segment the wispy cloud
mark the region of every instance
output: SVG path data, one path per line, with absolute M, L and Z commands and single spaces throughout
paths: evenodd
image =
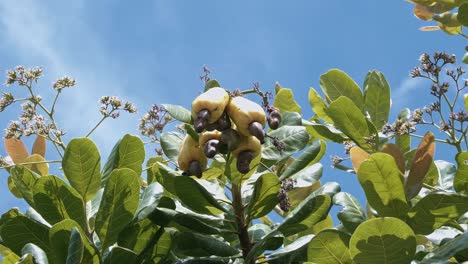
M 408 77 L 403 79 L 398 87 L 392 91 L 392 109 L 399 111 L 404 107 L 408 107 L 410 105 L 414 105 L 414 100 L 418 98 L 418 94 L 421 95 L 420 89 L 425 87 L 425 81 L 420 78 L 414 78 Z
M 77 87 L 64 91 L 58 106 L 62 111 L 58 113 L 58 123 L 72 136 L 84 135 L 100 118 L 98 110 L 98 98 L 103 95 L 117 95 L 127 100 L 137 100 L 120 86 L 120 81 L 123 77 L 119 67 L 111 67 L 107 62 L 112 61 L 114 65 L 119 65 L 114 57 L 107 53 L 105 49 L 100 43 L 100 37 L 83 22 L 83 1 L 76 1 L 68 11 L 67 18 L 68 22 L 73 21 L 73 31 L 69 32 L 65 26 L 57 20 L 53 10 L 33 0 L 26 0 L 13 3 L 6 1 L 0 1 L 0 31 L 4 47 L 14 50 L 15 56 L 26 64 L 37 63 L 43 67 L 46 75 L 40 83 L 42 97 L 51 96 L 45 87 L 50 86 L 52 81 L 64 75 L 69 75 L 77 79 Z M 119 119 L 104 124 L 103 128 L 96 131 L 92 137 L 103 147 L 106 154 L 118 138 L 126 132 L 136 133 L 137 116 L 122 115 Z M 80 43 L 74 43 L 69 39 L 78 39 Z M 85 54 L 89 61 L 80 57 Z M 134 101 L 138 106 L 138 101 Z

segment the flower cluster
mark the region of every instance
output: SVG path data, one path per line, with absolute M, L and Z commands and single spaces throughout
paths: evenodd
M 136 113 L 137 111 L 136 107 L 132 104 L 133 103 L 127 102 L 123 103 L 122 100 L 115 96 L 102 96 L 99 101 L 101 104 L 99 108 L 100 112 L 104 117 L 108 117 L 117 118 L 120 116 L 120 111 L 125 111 L 129 113 Z
M 156 134 L 157 132 L 161 133 L 168 122 L 172 120 L 172 119 L 167 113 L 163 106 L 160 106 L 154 103 L 151 108 L 140 118 L 139 130 L 143 136 L 149 137 L 153 140 L 157 139 Z
M 286 212 L 290 210 L 291 205 L 288 196 L 287 192 L 293 189 L 295 184 L 297 183 L 297 180 L 293 179 L 286 179 L 281 182 L 281 188 L 277 196 L 279 203 L 280 208 L 284 211 Z
M 64 77 L 60 78 L 56 81 L 53 84 L 53 88 L 59 92 L 65 88 L 72 87 L 76 85 L 76 83 L 75 79 L 68 77 Z
M 416 131 L 416 124 L 417 124 L 414 120 L 410 120 L 402 119 L 398 118 L 393 124 L 386 124 L 382 129 L 382 133 L 386 134 L 392 132 L 396 135 L 404 135 L 412 133 Z
M 0 99 L 0 112 L 3 112 L 5 109 L 7 107 L 13 103 L 14 103 L 15 98 L 14 97 L 11 93 L 3 93 L 3 95 Z
M 5 83 L 8 86 L 13 84 L 16 83 L 21 86 L 24 86 L 34 81 L 35 83 L 41 77 L 42 73 L 42 68 L 38 67 L 34 68 L 26 69 L 22 66 L 18 66 L 13 70 L 7 71 L 7 79 Z

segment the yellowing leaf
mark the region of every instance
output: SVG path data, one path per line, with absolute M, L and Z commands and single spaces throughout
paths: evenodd
M 6 151 L 11 158 L 12 160 L 15 164 L 23 162 L 29 155 L 27 149 L 25 145 L 22 141 L 21 139 L 9 138 L 5 138 L 4 142 L 5 144 Z
M 432 20 L 433 13 L 425 6 L 420 4 L 416 4 L 413 11 L 415 16 L 420 19 L 423 20 L 427 21 Z
M 46 140 L 45 138 L 41 136 L 37 136 L 37 137 L 33 145 L 32 150 L 32 154 L 38 154 L 43 157 L 45 157 L 46 147 Z
M 47 163 L 40 163 L 45 161 L 45 160 L 41 155 L 37 154 L 34 154 L 25 159 L 25 162 L 27 163 L 31 162 L 36 164 L 27 164 L 24 166 L 26 167 L 42 176 L 47 176 L 49 172 L 49 167 Z
M 405 192 L 407 199 L 410 199 L 417 195 L 421 189 L 424 181 L 424 178 L 428 171 L 432 163 L 435 150 L 435 140 L 434 135 L 430 132 L 428 132 L 421 141 L 417 149 L 412 162 L 411 166 L 410 171 L 406 180 L 405 187 Z
M 359 168 L 362 163 L 370 157 L 369 153 L 368 153 L 361 148 L 357 146 L 350 148 L 350 155 L 354 170 L 357 174 Z
M 465 94 L 464 97 L 464 101 L 465 111 L 468 112 L 468 94 Z
M 420 27 L 419 30 L 427 32 L 431 31 L 435 31 L 440 30 L 440 27 L 438 26 L 422 26 L 424 27 Z

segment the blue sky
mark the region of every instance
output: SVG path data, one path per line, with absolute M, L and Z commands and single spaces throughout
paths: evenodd
M 49 0 L 45 1 L 18 0 L 0 2 L 0 71 L 4 72 L 16 65 L 44 67 L 45 75 L 37 87 L 45 101 L 52 100 L 51 82 L 64 75 L 75 77 L 79 85 L 64 92 L 58 106 L 61 111 L 58 115 L 58 124 L 69 133 L 67 139 L 85 134 L 99 119 L 98 100 L 101 95 L 117 95 L 136 104 L 141 114 L 154 103 L 172 103 L 189 107 L 192 99 L 202 90 L 202 84 L 198 77 L 203 65 L 207 65 L 225 88 L 249 88 L 253 82 L 259 82 L 263 90 L 272 90 L 276 81 L 293 89 L 306 119 L 312 115 L 307 99 L 309 87 L 319 88 L 319 76 L 332 68 L 343 69 L 361 85 L 368 70 L 377 69 L 385 74 L 392 88 L 393 117 L 401 107 L 420 107 L 431 102 L 428 92 L 428 84 L 410 79 L 408 73 L 417 63 L 417 59 L 422 52 L 447 51 L 461 58 L 466 41 L 460 37 L 451 37 L 439 32 L 422 32 L 417 29 L 427 24 L 413 17 L 411 4 L 405 1 L 346 0 L 312 1 L 300 0 L 287 2 L 283 1 L 139 1 L 139 5 L 129 1 L 99 1 L 83 0 L 67 1 Z M 137 133 L 138 115 L 124 115 L 118 120 L 106 122 L 92 137 L 101 149 L 101 156 L 105 159 L 114 143 L 126 133 Z M 330 166 L 328 156 L 342 153 L 341 147 L 331 146 L 324 160 L 324 181 L 339 181 L 343 190 L 356 194 L 364 201 L 355 176 L 334 170 Z M 25 208 L 25 204 L 11 195 L 6 186 L 6 172 L 0 173 L 0 212 L 14 206 Z M 0 127 L 5 127 L 9 121 L 16 118 L 18 107 L 0 113 Z M 0 92 L 17 90 L 19 88 L 0 86 Z M 0 154 L 5 155 L 3 142 L 0 142 Z

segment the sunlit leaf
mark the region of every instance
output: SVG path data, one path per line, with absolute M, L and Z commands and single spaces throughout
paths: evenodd
M 321 97 L 318 93 L 314 88 L 310 88 L 309 91 L 308 97 L 310 105 L 311 105 L 312 109 L 317 117 L 322 119 L 328 123 L 332 124 L 333 122 L 331 118 L 329 118 L 324 109 L 327 107 L 325 103 Z
M 281 151 L 277 149 L 271 140 L 267 140 L 262 149 L 262 158 L 268 160 L 280 160 L 285 158 L 297 152 L 305 147 L 309 140 L 309 135 L 305 128 L 300 126 L 284 126 L 267 134 L 272 137 L 275 137 L 284 145 L 285 149 Z
M 322 89 L 326 96 L 328 102 L 331 103 L 336 100 L 340 97 L 343 96 L 347 98 L 361 111 L 364 109 L 364 101 L 363 96 L 361 90 L 354 80 L 348 76 L 345 72 L 337 69 L 332 69 L 320 76 L 320 85 Z M 335 124 L 337 121 L 332 118 Z
M 276 94 L 274 101 L 274 107 L 278 108 L 282 114 L 286 112 L 294 112 L 301 113 L 301 108 L 297 103 L 294 98 L 294 95 L 292 89 L 286 88 L 281 88 Z
M 191 121 L 191 111 L 183 107 L 178 105 L 166 104 L 162 104 L 162 105 L 167 111 L 170 115 L 170 116 L 179 121 L 186 123 L 190 123 Z
M 350 156 L 353 166 L 355 172 L 358 172 L 360 166 L 365 160 L 369 159 L 370 155 L 370 154 L 365 151 L 361 148 L 357 146 L 355 146 L 350 149 Z
M 256 180 L 253 193 L 252 198 L 249 203 L 249 212 L 252 219 L 261 217 L 268 214 L 275 207 L 278 202 L 277 196 L 281 186 L 278 177 L 273 173 L 267 173 L 262 175 Z
M 341 211 L 336 215 L 346 229 L 348 231 L 352 233 L 359 225 L 367 219 L 363 210 L 361 206 L 357 200 L 354 196 L 348 193 L 344 192 L 339 192 L 333 196 L 333 204 L 338 205 L 343 207 Z
M 312 261 L 313 263 L 330 264 L 349 264 L 353 263 L 351 257 L 348 244 L 349 244 L 350 236 L 344 232 L 332 229 L 327 229 L 319 233 L 314 237 L 312 239 L 308 246 L 308 261 Z
M 32 171 L 42 176 L 47 176 L 49 173 L 49 166 L 45 161 L 45 160 L 41 155 L 37 154 L 32 154 L 32 155 L 28 157 L 23 161 L 26 163 L 33 163 L 31 164 L 25 164 L 24 166 L 31 170 Z
M 318 162 L 322 157 L 325 153 L 326 149 L 326 143 L 320 140 L 314 142 L 301 153 L 286 169 L 281 175 L 280 180 L 283 180 L 293 175 L 303 169 Z
M 179 147 L 182 141 L 183 137 L 184 136 L 179 133 L 175 132 L 166 132 L 161 134 L 160 139 L 161 143 L 161 147 L 164 152 L 165 155 L 170 159 L 175 162 L 177 162 L 177 158 L 179 153 Z
M 372 71 L 367 74 L 364 84 L 364 97 L 365 111 L 370 115 L 371 121 L 377 129 L 380 129 L 387 123 L 390 110 L 390 105 L 391 101 L 390 96 L 390 87 L 385 77 L 381 72 L 376 71 Z
M 33 192 L 34 186 L 39 177 L 28 169 L 20 165 L 15 165 L 11 170 L 11 176 L 9 177 L 14 185 L 16 190 L 20 196 L 24 198 L 29 205 L 34 206 Z
M 453 183 L 453 186 L 456 191 L 460 193 L 468 194 L 468 152 L 457 153 L 456 158 L 457 164 L 458 166 Z

